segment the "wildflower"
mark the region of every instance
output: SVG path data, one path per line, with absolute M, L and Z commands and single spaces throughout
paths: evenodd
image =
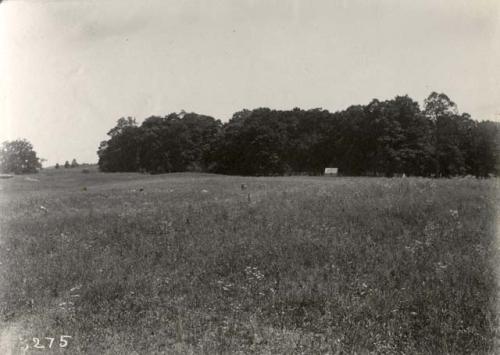
M 208 193 L 208 190 L 204 189 L 200 191 L 205 194 Z
M 70 289 L 70 292 L 72 292 L 81 288 L 82 285 L 80 284 Z
M 450 209 L 450 215 L 454 218 L 458 218 L 458 210 L 456 210 Z
M 439 270 L 439 269 L 441 270 L 445 270 L 448 266 L 441 262 L 437 262 L 439 263 L 436 263 L 436 269 Z

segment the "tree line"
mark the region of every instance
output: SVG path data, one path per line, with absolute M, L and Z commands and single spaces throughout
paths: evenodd
M 74 158 L 71 163 L 67 160 L 65 162 L 62 166 L 63 166 L 65 168 L 76 168 L 80 166 L 80 165 L 76 160 L 75 158 Z M 59 163 L 56 163 L 54 167 L 56 168 L 54 169 L 59 169 L 61 166 Z
M 146 119 L 140 125 L 132 118 L 120 118 L 115 126 L 108 133 L 109 139 L 100 143 L 98 151 L 100 171 L 111 172 L 138 171 L 152 173 L 199 171 L 238 175 L 258 175 L 321 174 L 325 167 L 338 167 L 340 174 L 348 175 L 392 176 L 396 174 L 419 176 L 444 176 L 471 175 L 482 177 L 499 173 L 500 141 L 500 126 L 497 122 L 473 120 L 469 114 L 459 112 L 455 103 L 444 94 L 433 92 L 424 102 L 423 109 L 407 95 L 384 101 L 375 99 L 366 105 L 355 105 L 334 113 L 321 109 L 304 110 L 297 108 L 290 110 L 272 110 L 268 108 L 237 111 L 228 122 L 224 124 L 212 117 L 195 113 L 172 113 L 166 116 L 153 116 Z

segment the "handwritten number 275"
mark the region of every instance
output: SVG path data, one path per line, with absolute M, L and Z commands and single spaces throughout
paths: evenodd
M 67 339 L 71 338 L 71 336 L 65 335 L 61 335 L 59 341 L 59 346 L 60 348 L 64 348 L 68 346 L 68 341 Z M 34 344 L 33 347 L 37 349 L 45 349 L 44 345 L 40 344 L 40 338 L 34 337 L 32 339 Z M 49 337 L 45 337 L 46 340 L 48 340 L 48 348 L 52 348 L 53 343 L 55 339 L 56 338 Z M 27 350 L 28 346 L 27 344 L 25 350 Z

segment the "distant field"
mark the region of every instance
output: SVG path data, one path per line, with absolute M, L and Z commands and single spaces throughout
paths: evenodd
M 180 174 L 161 175 L 81 173 L 81 169 L 55 170 L 0 181 L 0 277 L 1 353 L 18 353 L 27 344 L 35 354 L 33 336 L 40 339 L 38 346 L 47 348 L 51 337 L 55 337 L 50 353 L 62 352 L 60 335 L 69 335 L 66 353 L 114 354 L 179 353 L 267 353 L 272 354 L 399 353 L 493 353 L 496 328 L 497 280 L 495 265 L 500 265 L 495 236 L 495 206 L 499 205 L 496 180 L 456 179 L 445 180 L 417 179 L 290 177 L 284 178 L 253 178 Z

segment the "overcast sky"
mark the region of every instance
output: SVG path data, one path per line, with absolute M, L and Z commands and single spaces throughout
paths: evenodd
M 266 107 L 281 109 L 322 107 L 331 111 L 341 110 L 352 104 L 367 104 L 372 98 L 389 99 L 399 94 L 407 94 L 420 102 L 432 91 L 444 92 L 458 104 L 460 111 L 468 112 L 477 120 L 500 120 L 500 0 L 359 1 L 353 0 L 298 1 L 272 0 L 183 1 L 65 0 L 10 0 L 0 4 L 0 141 L 22 137 L 30 140 L 41 157 L 48 159 L 47 165 L 75 158 L 80 162 L 97 162 L 97 146 L 120 116 L 134 116 L 139 122 L 151 115 L 163 115 L 183 109 L 209 115 L 226 122 L 236 110 Z

